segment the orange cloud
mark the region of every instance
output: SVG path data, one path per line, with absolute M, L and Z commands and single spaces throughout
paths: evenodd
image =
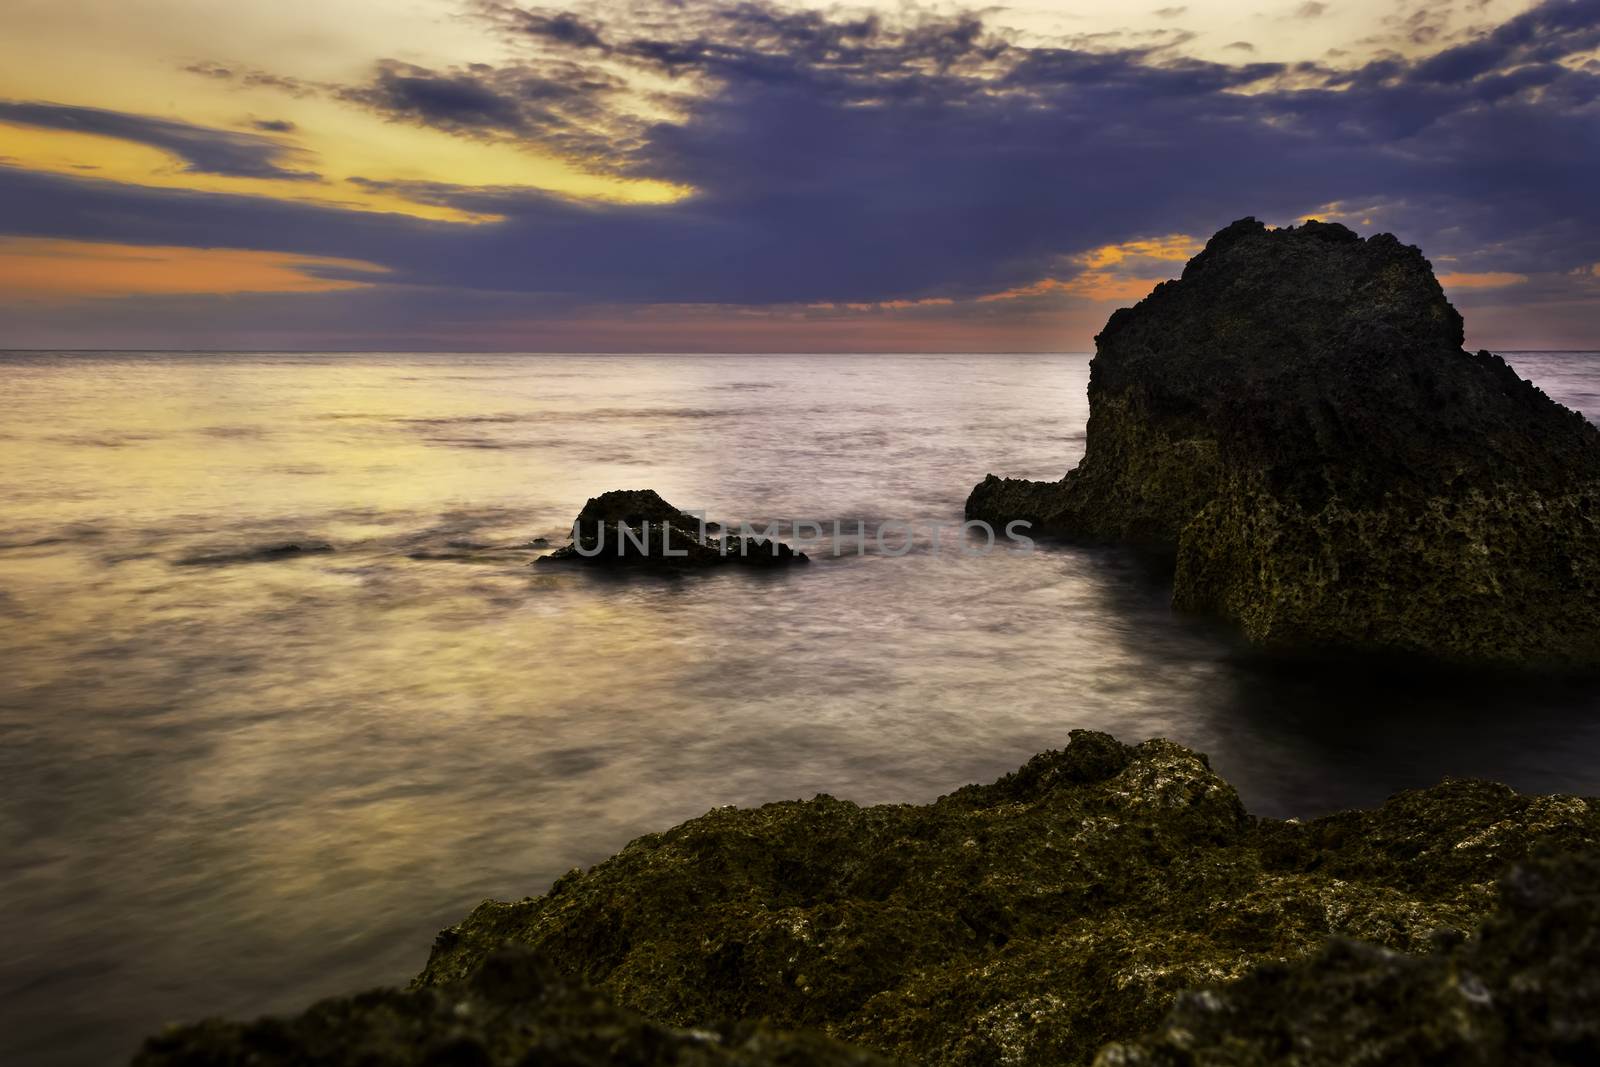
M 275 252 L 169 246 L 144 246 L 39 238 L 0 238 L 0 293 L 32 300 L 64 300 L 158 294 L 311 293 L 364 288 L 375 282 L 340 276 L 351 271 L 371 274 L 387 272 L 385 267 L 359 260 Z
M 1203 242 L 1196 238 L 1185 234 L 1170 234 L 1163 236 L 1105 245 L 1074 257 L 1088 269 L 1099 270 L 1120 265 L 1130 260 L 1187 261 L 1201 250 Z
M 1047 278 L 1031 284 L 978 297 L 980 303 L 1030 298 L 1059 293 L 1081 296 L 1094 301 L 1115 300 L 1137 300 L 1145 296 L 1163 278 L 1118 277 L 1106 272 L 1086 272 L 1065 280 Z
M 1202 242 L 1183 233 L 1163 236 L 1105 245 L 1071 257 L 1069 262 L 1080 269 L 1068 278 L 1045 278 L 1030 284 L 979 297 L 979 303 L 1031 298 L 1057 293 L 1083 297 L 1093 301 L 1140 300 L 1158 283 L 1176 272 L 1164 265 L 1186 261 L 1200 250 Z
M 897 311 L 928 307 L 943 307 L 953 305 L 954 301 L 947 298 L 929 298 L 920 300 L 895 300 L 860 303 L 855 302 L 836 305 L 852 311 Z M 835 306 L 831 304 L 815 305 L 822 308 L 831 308 Z
M 1491 272 L 1473 273 L 1457 272 L 1439 275 L 1438 282 L 1447 289 L 1478 289 L 1499 288 L 1526 283 L 1529 279 L 1526 275 L 1507 272 Z

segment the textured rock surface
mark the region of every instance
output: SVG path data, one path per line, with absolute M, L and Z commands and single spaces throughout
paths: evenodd
M 574 522 L 575 540 L 538 561 L 542 563 L 576 563 L 605 567 L 640 567 L 659 570 L 692 569 L 727 565 L 769 567 L 809 562 L 806 554 L 776 540 L 706 532 L 722 528 L 713 522 L 702 525 L 701 520 L 672 506 L 651 490 L 617 490 L 589 499 Z
M 1315 223 L 1273 231 L 1248 218 L 1219 231 L 1176 281 L 1163 283 L 1135 307 L 1115 312 L 1096 341 L 1085 457 L 1060 483 L 987 478 L 967 500 L 968 517 L 997 523 L 1021 517 L 1042 530 L 1078 539 L 1139 544 L 1176 552 L 1175 604 L 1232 618 L 1255 643 L 1284 648 L 1349 648 L 1487 664 L 1600 664 L 1600 433 L 1579 415 L 1557 405 L 1493 354 L 1462 351 L 1463 325 L 1419 251 L 1383 234 L 1364 240 L 1340 225 Z
M 1545 857 L 1516 867 L 1501 881 L 1501 906 L 1473 938 L 1416 958 L 1364 943 L 1337 939 L 1315 956 L 1294 964 L 1267 966 L 1226 987 L 1183 994 L 1159 1031 L 1137 1042 L 1107 1046 L 1096 1059 L 1096 1067 L 1248 1067 L 1292 1063 L 1301 1065 L 1412 1064 L 1600 1064 L 1600 853 Z
M 868 1052 L 844 1046 L 821 1035 L 784 1033 L 758 1024 L 743 1024 L 720 1031 L 681 1031 L 663 1027 L 613 1005 L 608 997 L 567 980 L 529 951 L 507 947 L 490 954 L 469 980 L 453 987 L 411 991 L 381 990 L 323 1001 L 299 1017 L 236 1023 L 214 1020 L 175 1028 L 146 1042 L 133 1067 L 538 1067 L 611 1067 L 615 1065 L 695 1067 L 869 1067 L 886 1062 Z
M 1439 928 L 1470 931 L 1494 904 L 1493 879 L 1538 843 L 1570 850 L 1600 842 L 1600 812 L 1591 800 L 1528 796 L 1491 783 L 1454 780 L 1397 795 L 1380 808 L 1301 823 L 1252 819 L 1202 756 L 1164 740 L 1126 747 L 1105 735 L 1077 731 L 1066 749 L 1043 754 L 993 785 L 966 787 L 932 804 L 862 807 L 826 796 L 747 810 L 723 809 L 635 842 L 604 864 L 560 878 L 544 897 L 485 904 L 440 936 L 416 989 L 458 984 L 505 941 L 533 946 L 567 974 L 609 991 L 621 1003 L 674 1027 L 761 1016 L 780 1027 L 816 1029 L 912 1063 L 1087 1063 L 1103 1043 L 1154 1029 L 1179 991 L 1244 976 L 1260 964 L 1306 957 L 1335 935 L 1398 951 L 1426 952 Z

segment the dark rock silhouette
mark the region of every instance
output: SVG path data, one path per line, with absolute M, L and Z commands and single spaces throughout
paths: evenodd
M 1030 519 L 1040 531 L 1080 540 L 1131 543 L 1176 553 L 1174 604 L 1231 618 L 1253 642 L 1276 648 L 1356 649 L 1494 665 L 1600 665 L 1600 431 L 1554 402 L 1491 353 L 1462 351 L 1463 325 L 1419 250 L 1384 234 L 1363 240 L 1342 225 L 1313 222 L 1277 231 L 1248 218 L 1219 231 L 1183 271 L 1134 307 L 1115 312 L 1098 338 L 1089 387 L 1090 415 L 1084 460 L 1059 483 L 987 478 L 966 502 L 969 519 Z
M 609 1067 L 619 1064 L 653 1067 L 868 1067 L 887 1061 L 814 1033 L 784 1033 L 756 1023 L 689 1032 L 662 1027 L 612 1003 L 608 997 L 567 978 L 528 950 L 509 947 L 492 952 L 468 980 L 455 987 L 412 991 L 376 990 L 350 997 L 324 1000 L 298 1017 L 241 1023 L 214 1020 L 173 1028 L 147 1041 L 132 1062 L 137 1067 L 445 1067 Z
M 614 490 L 588 500 L 574 522 L 575 540 L 541 559 L 539 563 L 580 563 L 593 566 L 675 570 L 697 569 L 721 566 L 770 567 L 810 562 L 806 554 L 775 540 L 724 533 L 713 536 L 707 531 L 722 529 L 717 523 L 707 523 L 670 505 L 652 490 Z
M 1075 731 L 1065 750 L 1044 753 L 995 784 L 962 788 L 932 804 L 866 807 L 824 796 L 749 810 L 719 809 L 662 833 L 647 835 L 591 870 L 568 873 L 542 897 L 484 904 L 440 937 L 415 989 L 458 984 L 506 941 L 532 946 L 570 977 L 591 981 L 631 1008 L 674 1027 L 730 1018 L 764 1018 L 780 1028 L 815 1028 L 913 1064 L 1083 1064 L 1108 1040 L 1126 1040 L 1155 1028 L 1179 991 L 1248 975 L 1259 965 L 1312 956 L 1333 936 L 1360 939 L 1389 951 L 1428 952 L 1439 928 L 1470 931 L 1494 906 L 1493 879 L 1539 844 L 1571 851 L 1600 845 L 1600 810 L 1581 798 L 1523 796 L 1495 783 L 1457 780 L 1398 794 L 1377 810 L 1343 813 L 1304 823 L 1252 818 L 1202 755 L 1163 740 L 1128 747 L 1103 734 Z

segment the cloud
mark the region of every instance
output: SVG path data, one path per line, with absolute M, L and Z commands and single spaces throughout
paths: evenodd
M 1443 51 L 1415 65 L 1409 80 L 1421 84 L 1458 84 L 1524 64 L 1554 65 L 1558 60 L 1600 48 L 1600 0 L 1550 0 L 1510 20 L 1477 39 Z
M 0 102 L 0 121 L 42 128 L 108 137 L 147 145 L 180 158 L 189 171 L 227 176 L 305 181 L 318 179 L 320 175 L 283 165 L 299 154 L 297 149 L 278 140 L 251 134 L 216 129 L 168 119 L 95 108 L 39 102 Z
M 1313 19 L 1318 18 L 1328 11 L 1329 5 L 1318 0 L 1306 0 L 1294 11 L 1294 17 L 1301 19 Z
M 0 289 L 7 303 L 68 300 L 160 294 L 229 294 L 251 292 L 305 293 L 338 291 L 368 286 L 385 269 L 373 264 L 336 258 L 229 249 L 134 245 L 52 239 L 0 237 Z
M 377 294 L 337 294 L 369 311 L 458 322 L 481 302 L 502 317 L 594 319 L 590 309 L 689 307 L 778 315 L 811 305 L 989 323 L 1061 300 L 1132 299 L 1171 268 L 1159 255 L 1105 262 L 1103 249 L 1129 249 L 1136 234 L 1199 237 L 1246 213 L 1283 222 L 1337 201 L 1355 223 L 1393 230 L 1441 261 L 1464 294 L 1556 300 L 1542 279 L 1600 261 L 1600 208 L 1590 190 L 1600 162 L 1594 115 L 1600 75 L 1580 61 L 1600 43 L 1600 0 L 1559 0 L 1420 60 L 1387 57 L 1350 69 L 1257 62 L 1211 63 L 1180 56 L 1162 43 L 1028 43 L 974 15 L 898 16 L 799 11 L 751 0 L 731 5 L 608 5 L 603 19 L 505 4 L 479 5 L 476 15 L 511 53 L 503 62 L 435 69 L 386 60 L 352 83 L 318 90 L 396 121 L 567 154 L 609 174 L 671 182 L 693 192 L 667 204 L 596 204 L 524 188 L 409 182 L 373 175 L 359 184 L 502 220 L 461 226 L 240 197 L 131 190 L 102 182 L 0 169 L 0 232 L 170 245 L 203 244 L 359 260 L 389 267 L 385 287 L 406 299 L 385 305 Z M 1459 278 L 1529 277 L 1494 289 Z
M 390 114 L 455 131 L 482 129 L 516 132 L 524 128 L 520 110 L 512 99 L 497 92 L 481 78 L 466 74 L 440 75 L 425 68 L 393 62 L 381 64 L 375 83 L 371 87 L 347 90 L 346 97 Z
M 636 145 L 643 122 L 618 103 L 626 85 L 619 77 L 574 61 L 550 60 L 537 65 L 513 63 L 498 67 L 478 64 L 443 71 L 387 59 L 378 64 L 370 83 L 331 88 L 337 98 L 377 112 L 390 120 L 412 123 L 474 138 L 523 141 L 567 157 L 597 161 L 600 165 L 618 168 Z
M 1527 275 L 1509 272 L 1485 272 L 1479 273 L 1453 272 L 1438 275 L 1438 281 L 1448 290 L 1471 289 L 1496 289 L 1525 284 L 1530 280 Z
M 536 12 L 525 12 L 509 7 L 514 17 L 520 19 L 523 32 L 535 37 L 542 37 L 558 43 L 584 49 L 608 50 L 602 37 L 599 27 L 583 20 L 570 12 L 561 12 L 553 15 Z
M 203 61 L 184 65 L 180 70 L 216 81 L 231 82 L 242 88 L 261 88 L 274 90 L 298 97 L 308 96 L 324 90 L 326 86 L 249 67 L 242 68 L 211 61 Z
M 296 130 L 296 124 L 287 120 L 252 120 L 251 124 L 255 129 L 271 133 L 288 133 Z
M 1132 302 L 1144 297 L 1157 284 L 1181 273 L 1182 265 L 1203 248 L 1203 240 L 1187 234 L 1169 234 L 1161 237 L 1138 239 L 1107 245 L 1065 258 L 1061 276 L 1048 277 L 1026 285 L 978 297 L 978 302 L 987 303 L 1069 294 L 1095 301 L 1115 301 Z

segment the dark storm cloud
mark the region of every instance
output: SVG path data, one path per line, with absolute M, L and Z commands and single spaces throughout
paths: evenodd
M 481 5 L 478 14 L 520 53 L 515 61 L 438 71 L 386 61 L 364 83 L 325 90 L 391 118 L 461 134 L 550 146 L 622 176 L 675 182 L 695 191 L 678 203 L 597 204 L 520 189 L 367 181 L 421 201 L 503 216 L 500 222 L 468 226 L 175 192 L 132 194 L 107 184 L 0 172 L 0 185 L 33 182 L 26 211 L 0 187 L 0 230 L 269 248 L 372 260 L 391 268 L 393 282 L 451 293 L 520 294 L 543 307 L 562 302 L 755 304 L 969 297 L 1074 272 L 1071 255 L 1138 236 L 1208 233 L 1245 213 L 1283 222 L 1335 200 L 1461 271 L 1572 271 L 1600 261 L 1600 205 L 1590 190 L 1600 166 L 1599 71 L 1572 61 L 1600 43 L 1600 0 L 1561 0 L 1418 62 L 1389 57 L 1350 71 L 1270 63 L 1220 64 L 1179 57 L 1159 39 L 1141 47 L 1029 46 L 971 16 L 891 20 L 789 10 L 763 3 L 613 7 L 605 21 L 502 4 Z M 631 78 L 651 86 L 649 117 L 641 117 Z
M 104 136 L 144 144 L 180 157 L 189 171 L 239 177 L 314 180 L 320 176 L 282 165 L 297 153 L 293 147 L 265 137 L 198 126 L 182 122 L 96 108 L 42 103 L 0 101 L 0 121 L 51 129 Z
M 523 31 L 535 37 L 542 37 L 574 47 L 605 50 L 606 46 L 597 27 L 568 12 L 550 15 L 534 12 L 520 13 Z
M 614 118 L 606 103 L 624 87 L 618 77 L 575 62 L 551 59 L 537 65 L 516 64 L 496 67 L 480 64 L 444 71 L 388 60 L 381 62 L 370 84 L 334 88 L 334 95 L 396 121 L 415 123 L 470 137 L 530 141 L 563 155 L 612 163 L 632 147 L 631 124 Z
M 1459 83 L 1517 64 L 1532 62 L 1548 63 L 1600 47 L 1600 0 L 1552 0 L 1508 21 L 1478 40 L 1451 48 L 1417 65 L 1411 77 L 1418 82 Z
M 346 97 L 384 112 L 453 131 L 483 129 L 517 133 L 526 127 L 516 101 L 505 96 L 486 83 L 487 79 L 477 72 L 451 76 L 404 64 L 389 63 L 382 66 L 372 87 L 348 90 Z

